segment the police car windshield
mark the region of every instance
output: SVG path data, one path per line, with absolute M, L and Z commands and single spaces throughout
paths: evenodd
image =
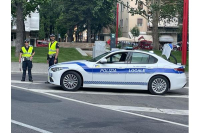
M 109 54 L 110 53 L 112 52 L 107 52 L 105 53 L 100 55 L 88 61 L 93 62 L 95 62 L 102 58 L 103 57 Z

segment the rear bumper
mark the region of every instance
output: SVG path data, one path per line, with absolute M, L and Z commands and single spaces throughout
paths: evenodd
M 187 83 L 187 78 L 185 73 L 181 73 L 183 74 L 177 74 L 172 76 L 171 74 L 171 78 L 169 75 L 169 77 L 171 84 L 170 90 L 180 89 L 184 87 L 185 87 L 185 86 Z

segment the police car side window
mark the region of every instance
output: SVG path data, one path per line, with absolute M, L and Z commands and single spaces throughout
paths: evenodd
M 157 63 L 158 59 L 154 58 L 156 57 L 150 56 L 149 59 L 149 64 L 152 64 Z
M 126 57 L 127 57 L 127 53 L 117 53 L 115 54 L 114 54 L 106 58 L 107 59 L 107 63 L 114 63 L 119 64 L 117 63 L 121 64 L 125 63 Z
M 131 59 L 131 63 L 134 64 L 149 64 L 149 55 L 148 54 L 138 53 L 133 53 Z

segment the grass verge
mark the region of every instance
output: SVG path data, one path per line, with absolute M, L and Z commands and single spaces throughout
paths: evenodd
M 83 56 L 74 48 L 61 48 L 59 49 L 58 62 L 62 62 L 76 60 L 88 60 L 92 58 L 93 57 L 87 56 Z M 33 62 L 36 63 L 46 63 L 47 59 L 48 47 L 34 47 L 35 55 L 33 58 Z M 18 62 L 19 58 L 17 57 L 15 57 L 15 47 L 11 47 L 11 62 Z

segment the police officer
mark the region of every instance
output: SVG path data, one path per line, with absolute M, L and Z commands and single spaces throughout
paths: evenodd
M 35 52 L 32 46 L 29 46 L 29 40 L 25 40 L 25 42 L 24 40 L 25 46 L 22 47 L 20 53 L 19 59 L 19 63 L 21 63 L 21 58 L 23 62 L 22 61 L 22 66 L 23 70 L 22 79 L 21 81 L 25 81 L 26 75 L 27 66 L 28 68 L 29 81 L 32 82 L 33 82 L 32 77 L 31 71 L 32 67 L 32 59 L 35 53 Z
M 51 40 L 49 44 L 49 50 L 47 58 L 47 63 L 49 63 L 49 67 L 53 65 L 58 63 L 58 58 L 59 50 L 59 46 L 57 41 L 55 41 L 55 35 L 53 34 L 51 34 L 50 37 Z
M 50 36 L 49 51 L 47 55 L 47 62 L 49 65 L 49 67 L 53 65 L 58 63 L 58 58 L 59 50 L 59 46 L 57 41 L 55 41 L 55 36 L 56 35 L 52 34 Z M 49 83 L 47 80 L 45 83 Z

